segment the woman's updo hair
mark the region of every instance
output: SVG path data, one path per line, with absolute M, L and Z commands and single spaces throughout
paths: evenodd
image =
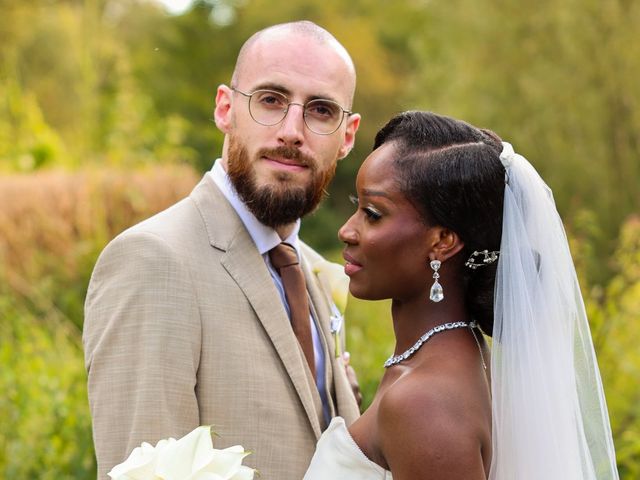
M 474 251 L 499 251 L 501 241 L 505 170 L 499 158 L 502 148 L 501 140 L 494 132 L 477 128 L 462 121 L 428 112 L 410 111 L 395 116 L 376 134 L 374 145 L 374 150 L 386 143 L 393 142 L 396 152 L 394 163 L 400 190 L 422 215 L 427 225 L 439 225 L 455 232 L 464 243 L 464 249 L 457 255 L 462 257 L 462 265 Z M 472 316 L 486 334 L 491 335 L 493 326 L 493 303 L 497 262 L 473 270 L 463 266 L 462 270 L 465 287 L 465 302 Z

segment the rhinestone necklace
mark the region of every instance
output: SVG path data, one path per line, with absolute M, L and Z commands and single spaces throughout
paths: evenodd
M 476 327 L 475 320 L 469 323 L 461 321 L 458 321 L 439 325 L 429 330 L 422 335 L 414 345 L 401 354 L 395 356 L 391 355 L 384 363 L 384 367 L 388 368 L 411 357 L 422 345 L 434 335 L 443 331 L 467 327 L 472 329 Z

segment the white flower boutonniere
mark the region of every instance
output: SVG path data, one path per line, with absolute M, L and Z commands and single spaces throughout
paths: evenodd
M 335 353 L 336 357 L 340 356 L 344 345 L 342 334 L 344 323 L 344 315 L 346 310 L 349 290 L 349 278 L 344 272 L 344 267 L 339 264 L 324 260 L 315 264 L 313 270 L 317 276 L 328 298 L 331 310 L 331 332 L 335 338 L 336 351 Z
M 254 470 L 241 464 L 243 459 L 251 452 L 246 452 L 242 446 L 237 445 L 221 450 L 213 448 L 210 426 L 200 426 L 178 440 L 172 438 L 160 440 L 155 447 L 145 442 L 139 447 L 135 448 L 126 461 L 114 467 L 108 474 L 114 480 L 207 480 L 211 479 L 224 480 L 252 480 L 254 476 Z

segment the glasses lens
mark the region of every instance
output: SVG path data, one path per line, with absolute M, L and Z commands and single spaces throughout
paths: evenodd
M 305 106 L 304 115 L 305 121 L 310 130 L 320 134 L 329 134 L 334 132 L 340 125 L 342 121 L 344 112 L 340 105 L 330 100 L 319 99 L 308 102 Z
M 287 97 L 280 93 L 267 90 L 256 90 L 251 96 L 249 103 L 249 107 L 250 113 L 254 120 L 259 123 L 265 125 L 274 125 L 280 122 L 286 114 L 288 106 L 288 101 Z

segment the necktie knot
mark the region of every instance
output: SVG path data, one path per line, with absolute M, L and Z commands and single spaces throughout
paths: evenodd
M 299 261 L 297 253 L 295 249 L 290 243 L 282 242 L 271 250 L 270 250 L 269 254 L 271 262 L 275 269 L 279 271 L 284 268 L 299 264 Z

